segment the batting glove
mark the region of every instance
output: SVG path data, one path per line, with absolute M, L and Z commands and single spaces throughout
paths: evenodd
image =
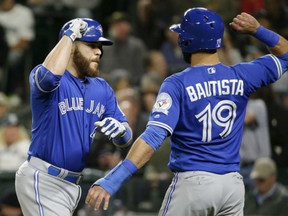
M 126 131 L 126 128 L 120 122 L 113 118 L 109 117 L 106 118 L 101 121 L 98 121 L 93 124 L 96 126 L 96 127 L 101 129 L 100 131 L 110 138 L 111 139 L 122 136 Z
M 85 33 L 87 30 L 88 26 L 87 22 L 86 22 L 81 19 L 77 18 L 78 19 L 74 19 L 70 25 L 68 30 L 65 31 L 64 34 L 71 38 L 72 41 L 74 42 L 77 38 L 81 38 Z

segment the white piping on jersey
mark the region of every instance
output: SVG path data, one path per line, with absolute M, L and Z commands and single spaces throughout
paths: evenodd
M 38 81 L 38 72 L 41 67 L 38 67 L 35 73 L 35 81 L 37 86 L 39 90 L 45 93 L 49 93 L 52 92 L 57 89 L 60 85 L 60 83 L 53 89 L 51 91 L 47 91 L 41 88 L 40 84 L 45 78 L 48 72 L 48 71 L 46 72 L 41 81 Z
M 171 135 L 173 134 L 173 129 L 168 125 L 161 122 L 153 121 L 149 121 L 147 125 L 153 125 L 158 126 L 167 130 L 168 130 Z
M 278 74 L 278 79 L 280 79 L 280 78 L 283 74 L 283 72 L 281 64 L 278 58 L 275 56 L 271 54 L 269 56 L 273 59 L 276 65 Z

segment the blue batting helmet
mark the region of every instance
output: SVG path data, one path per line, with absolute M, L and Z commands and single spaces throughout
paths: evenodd
M 223 21 L 219 15 L 213 11 L 207 9 L 205 8 L 198 7 L 192 8 L 187 10 L 184 15 L 180 24 L 175 24 L 170 27 L 170 30 L 179 33 L 178 44 L 180 48 L 181 48 L 183 52 L 187 53 L 191 53 L 196 52 L 200 50 L 214 50 L 222 47 L 223 36 L 224 30 L 224 25 Z
M 92 42 L 101 42 L 103 46 L 104 45 L 112 45 L 113 43 L 113 42 L 103 37 L 103 31 L 102 27 L 100 23 L 92 19 L 88 18 L 80 18 L 84 21 L 87 22 L 88 26 L 87 30 L 84 35 L 80 38 L 75 39 L 79 41 Z M 69 27 L 73 20 L 71 20 L 66 23 L 63 26 L 60 31 L 59 36 L 59 40 L 61 39 L 64 34 L 64 33 Z

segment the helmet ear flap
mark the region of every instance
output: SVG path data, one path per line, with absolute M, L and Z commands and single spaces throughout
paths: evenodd
M 185 52 L 189 52 L 190 48 L 191 50 L 192 44 L 193 44 L 191 39 L 184 39 L 180 37 L 179 36 L 178 43 L 179 47 Z

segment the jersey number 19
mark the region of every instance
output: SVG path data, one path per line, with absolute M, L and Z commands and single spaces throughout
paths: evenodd
M 208 142 L 212 140 L 212 126 L 214 122 L 217 126 L 225 128 L 224 129 L 219 135 L 223 138 L 227 136 L 231 133 L 235 118 L 236 118 L 236 113 L 237 105 L 232 101 L 228 100 L 224 100 L 219 102 L 212 108 L 210 102 L 199 114 L 195 115 L 199 122 L 202 122 L 203 126 L 202 135 L 202 141 L 204 142 Z M 226 116 L 222 116 L 223 112 L 228 113 Z

